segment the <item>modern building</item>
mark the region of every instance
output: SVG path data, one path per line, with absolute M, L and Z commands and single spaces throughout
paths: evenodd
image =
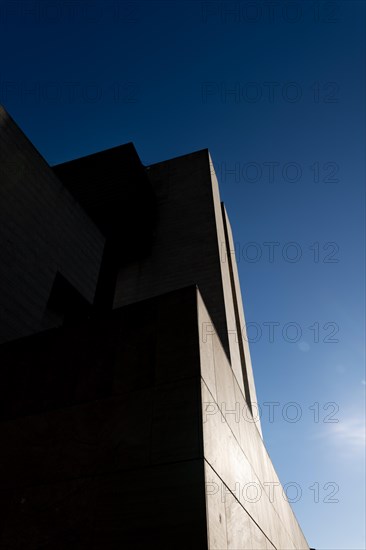
M 280 491 L 272 492 L 280 484 L 264 444 L 255 406 L 257 401 L 230 223 L 224 206 L 220 201 L 218 183 L 207 149 L 144 167 L 131 143 L 52 167 L 48 165 L 3 108 L 0 112 L 0 377 L 0 547 L 6 549 L 148 549 L 309 549 L 292 509 Z

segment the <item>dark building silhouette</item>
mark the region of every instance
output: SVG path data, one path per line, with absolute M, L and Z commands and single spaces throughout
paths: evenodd
M 144 167 L 131 143 L 50 168 L 6 112 L 0 108 L 0 338 L 1 383 L 0 388 L 0 547 L 6 549 L 111 548 L 214 549 L 309 549 L 289 504 L 283 497 L 279 481 L 263 443 L 259 419 L 255 415 L 256 396 L 230 224 L 219 191 L 209 152 L 205 150 Z

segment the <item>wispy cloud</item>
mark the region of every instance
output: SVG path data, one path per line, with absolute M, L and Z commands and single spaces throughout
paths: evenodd
M 329 425 L 328 436 L 335 444 L 350 448 L 350 450 L 363 449 L 365 445 L 365 421 L 359 418 L 354 417 L 338 423 Z
M 358 458 L 365 448 L 366 435 L 365 426 L 365 421 L 362 417 L 356 416 L 352 416 L 339 421 L 338 423 L 325 423 L 323 429 L 312 435 L 311 439 L 315 440 L 322 441 L 324 445 L 344 458 Z

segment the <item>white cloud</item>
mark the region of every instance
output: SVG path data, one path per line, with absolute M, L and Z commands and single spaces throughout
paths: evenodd
M 358 449 L 363 449 L 365 445 L 365 422 L 359 418 L 355 417 L 341 421 L 343 420 L 340 419 L 339 423 L 329 424 L 328 430 L 328 436 L 333 443 L 345 449 L 356 451 Z
M 366 439 L 365 428 L 365 422 L 360 416 L 354 416 L 344 419 L 339 416 L 339 422 L 335 423 L 325 422 L 320 430 L 313 433 L 310 439 L 321 441 L 323 449 L 327 448 L 333 453 L 340 457 L 349 459 L 360 458 L 360 453 L 364 452 Z

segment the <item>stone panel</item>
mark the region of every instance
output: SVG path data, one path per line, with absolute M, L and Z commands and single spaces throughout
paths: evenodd
M 204 150 L 149 166 L 147 170 L 152 186 L 157 196 L 157 224 L 150 256 L 123 267 L 119 272 L 114 303 L 115 308 L 190 285 L 197 285 L 209 311 L 222 342 L 226 353 L 230 357 L 227 329 L 226 302 L 224 298 L 224 289 L 225 283 L 222 278 L 217 231 L 217 218 L 215 212 L 220 205 L 211 181 L 208 150 Z
M 226 493 L 225 498 L 226 521 L 227 525 L 228 550 L 252 550 L 253 546 L 252 541 L 251 522 L 252 520 L 245 510 L 235 497 L 229 493 Z
M 0 254 L 2 260 L 0 266 L 0 343 L 31 334 L 44 329 L 59 325 L 62 319 L 48 315 L 46 308 L 56 274 L 61 273 L 89 303 L 93 302 L 105 241 L 103 235 L 72 196 L 55 176 L 48 165 L 6 112 L 0 106 Z
M 227 550 L 227 535 L 226 514 L 225 503 L 222 497 L 221 484 L 222 486 L 221 480 L 207 462 L 205 460 L 205 475 L 206 497 L 207 521 L 208 543 L 210 550 Z
M 132 470 L 103 477 L 97 476 L 85 477 L 65 482 L 22 487 L 11 492 L 0 491 L 0 510 L 7 510 L 6 521 L 0 525 L 0 547 L 6 549 L 21 550 L 25 548 L 32 550 L 43 548 L 49 550 L 69 548 L 92 550 L 126 548 L 145 550 L 150 547 L 170 550 L 174 538 L 174 548 L 185 550 L 189 548 L 200 550 L 207 548 L 207 536 L 206 532 L 203 464 L 201 460 L 162 465 L 158 467 Z
M 250 398 L 250 401 L 257 404 L 257 400 L 251 359 L 245 320 L 244 309 L 236 260 L 235 255 L 235 247 L 230 222 L 224 204 L 222 207 L 224 222 L 228 238 L 228 258 L 232 267 L 233 280 L 236 299 L 236 303 L 239 319 L 239 326 L 237 330 L 238 337 L 241 340 L 244 352 L 244 363 L 243 367 L 248 382 Z M 262 436 L 260 418 L 257 424 L 257 428 Z M 237 377 L 240 389 L 243 391 L 243 387 L 241 382 L 241 378 Z
M 230 422 L 229 417 L 222 409 L 221 401 L 216 402 L 202 379 L 202 402 L 204 407 L 210 404 L 203 417 L 204 456 L 208 464 L 215 472 L 219 479 L 219 484 L 224 493 L 231 492 L 240 505 L 251 518 L 251 548 L 266 548 L 270 543 L 276 548 L 286 550 L 293 549 L 307 549 L 308 547 L 289 504 L 280 497 L 271 502 L 264 485 L 265 482 L 279 482 L 263 444 L 262 438 L 254 422 L 249 422 L 241 417 L 236 429 Z M 215 358 L 221 357 L 221 365 L 217 361 L 217 367 L 222 369 L 221 377 L 216 378 L 216 390 L 218 397 L 224 391 L 234 393 L 230 400 L 238 401 L 240 409 L 247 407 L 247 416 L 250 417 L 250 412 L 240 389 L 236 381 L 232 385 L 228 384 L 227 375 L 222 375 L 230 366 L 224 364 L 227 360 L 224 353 L 216 353 Z M 219 386 L 225 386 L 225 390 Z M 268 474 L 271 479 L 266 478 Z
M 215 367 L 212 335 L 214 331 L 214 325 L 208 313 L 199 291 L 197 291 L 198 324 L 200 357 L 200 363 L 201 375 L 214 398 L 217 402 L 216 382 L 215 377 Z
M 152 438 L 151 459 L 153 464 L 182 460 L 186 460 L 197 457 L 202 457 L 201 439 L 200 382 L 198 376 L 177 382 L 157 386 L 154 390 L 154 402 L 152 414 Z M 150 411 L 146 409 L 146 416 Z
M 94 401 L 80 406 L 70 407 L 37 415 L 32 415 L 12 420 L 0 422 L 1 459 L 0 464 L 0 484 L 2 488 L 12 488 L 26 485 L 48 483 L 64 479 L 72 479 L 82 476 L 99 474 L 139 466 L 146 466 L 150 463 L 153 400 L 154 396 L 151 388 L 126 395 L 123 399 L 115 398 Z

